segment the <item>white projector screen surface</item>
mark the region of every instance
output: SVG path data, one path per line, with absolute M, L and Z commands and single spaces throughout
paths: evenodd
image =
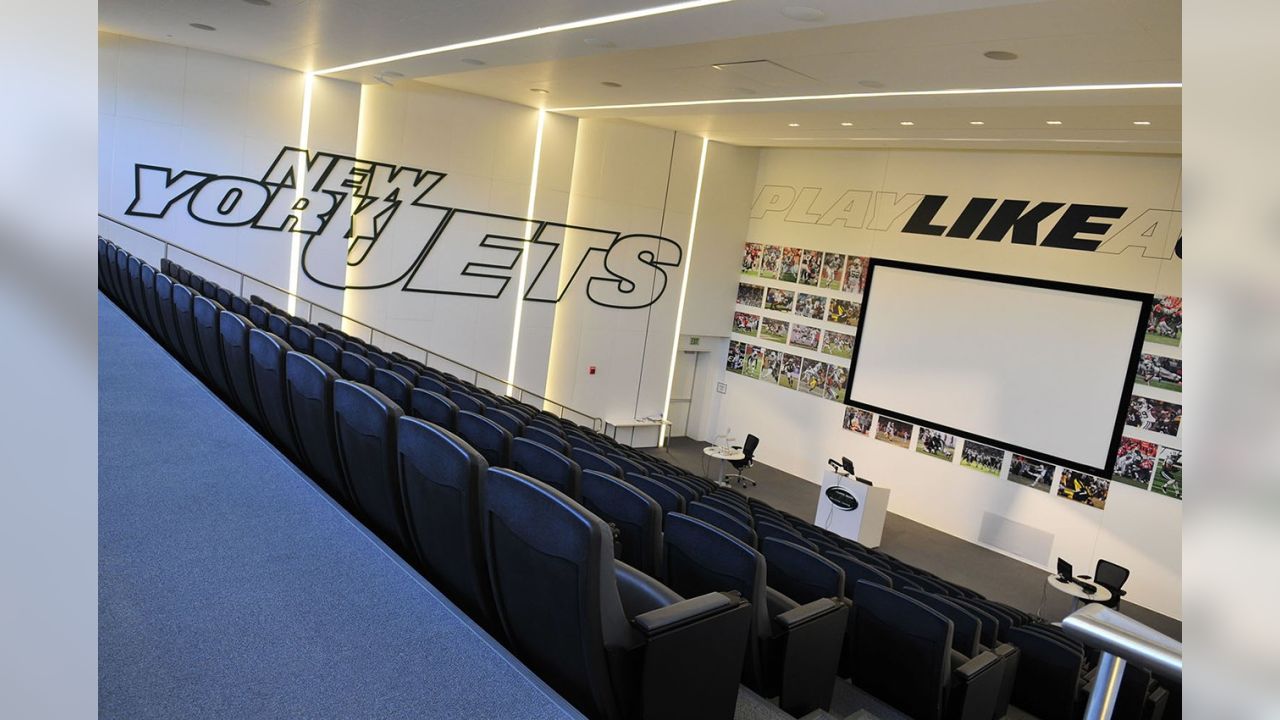
M 1132 362 L 1139 322 L 1146 322 L 1143 296 L 1129 292 L 1120 297 L 1009 282 L 1019 280 L 1000 276 L 956 276 L 949 271 L 888 263 L 875 266 L 865 298 L 848 397 L 849 402 L 1028 453 L 1044 459 L 1084 466 L 1097 473 L 1108 466 L 1122 400 L 1131 384 Z

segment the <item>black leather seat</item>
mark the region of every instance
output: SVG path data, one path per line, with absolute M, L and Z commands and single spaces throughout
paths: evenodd
M 462 439 L 439 426 L 411 417 L 400 417 L 398 421 L 398 451 L 402 493 L 409 532 L 420 566 L 429 580 L 476 621 L 492 633 L 500 631 L 492 597 L 480 530 L 480 503 L 483 483 L 488 466 L 482 457 Z
M 300 454 L 312 477 L 334 498 L 349 508 L 355 507 L 338 459 L 333 410 L 333 385 L 340 378 L 331 367 L 315 358 L 296 352 L 287 352 L 285 358 L 285 386 L 289 412 Z
M 581 466 L 584 471 L 591 470 L 605 473 L 620 479 L 624 477 L 624 473 L 619 466 L 602 455 L 575 446 L 571 448 L 570 457 Z
M 264 425 L 258 405 L 253 383 L 251 363 L 249 353 L 248 332 L 252 326 L 248 319 L 230 312 L 222 312 L 219 317 L 219 330 L 222 357 L 234 403 L 242 414 L 255 426 L 260 427 Z
M 344 379 L 368 385 L 372 385 L 374 367 L 364 356 L 344 350 L 340 358 L 338 372 Z
M 457 405 L 443 395 L 418 388 L 411 391 L 410 406 L 410 415 L 431 422 L 451 431 L 455 430 L 458 411 Z
M 193 301 L 193 316 L 196 328 L 198 342 L 205 372 L 204 377 L 214 391 L 223 398 L 234 399 L 221 353 L 220 342 L 220 323 L 219 318 L 223 311 L 222 306 L 215 301 L 204 296 L 196 296 Z
M 511 468 L 545 483 L 575 500 L 581 500 L 581 469 L 576 463 L 567 457 L 541 444 L 524 437 L 512 439 L 510 462 Z
M 735 712 L 738 678 L 752 612 L 741 597 L 715 592 L 685 600 L 657 581 L 613 559 L 611 532 L 605 522 L 571 499 L 544 484 L 511 470 L 489 469 L 483 501 L 484 543 L 497 610 L 512 651 L 561 695 L 589 717 L 611 720 L 731 718 Z
M 685 501 L 683 497 L 667 486 L 646 475 L 628 473 L 624 481 L 628 483 L 655 500 L 661 508 L 664 515 L 670 512 L 685 512 Z
M 455 432 L 479 452 L 492 467 L 509 467 L 512 438 L 509 432 L 496 423 L 480 414 L 460 409 L 455 420 Z
M 751 640 L 742 676 L 744 682 L 766 698 L 777 696 L 782 710 L 798 717 L 820 708 L 829 709 L 835 674 L 835 660 L 848 616 L 848 608 L 838 600 L 827 598 L 800 605 L 768 590 L 765 558 L 758 551 L 708 523 L 678 512 L 666 516 L 662 579 L 676 591 L 686 595 L 715 591 L 735 591 L 750 599 L 753 609 Z
M 970 659 L 952 653 L 953 624 L 949 619 L 907 595 L 880 585 L 859 581 L 853 592 L 853 684 L 914 718 L 941 719 L 993 718 L 1003 677 L 1001 665 L 993 654 L 985 651 Z
M 341 360 L 342 352 L 338 345 L 324 338 L 315 338 L 312 343 L 312 350 L 311 354 L 318 360 L 326 365 L 337 373 L 341 365 Z
M 616 529 L 619 549 L 616 558 L 653 577 L 659 572 L 662 547 L 662 511 L 656 501 L 633 486 L 610 475 L 592 470 L 583 470 L 581 476 L 582 504 Z
M 285 355 L 292 349 L 285 341 L 274 335 L 253 327 L 248 333 L 249 351 L 254 392 L 265 427 L 270 431 L 277 445 L 289 456 L 295 458 L 299 457 L 298 446 L 290 416 L 286 394 L 285 377 Z
M 398 468 L 397 443 L 397 427 L 402 410 L 386 396 L 369 386 L 345 380 L 337 380 L 333 386 L 333 410 L 339 462 L 357 507 L 371 529 L 389 545 L 408 559 L 412 559 L 412 548 L 407 527 Z
M 387 369 L 381 368 L 373 369 L 372 386 L 384 394 L 399 406 L 404 413 L 409 413 L 411 404 L 411 397 L 412 387 L 409 382 L 399 375 Z

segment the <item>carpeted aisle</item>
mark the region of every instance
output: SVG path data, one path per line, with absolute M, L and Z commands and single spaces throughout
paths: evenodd
M 106 299 L 99 296 L 99 647 L 100 717 L 105 718 L 527 718 L 581 717 L 563 701 L 359 526 Z

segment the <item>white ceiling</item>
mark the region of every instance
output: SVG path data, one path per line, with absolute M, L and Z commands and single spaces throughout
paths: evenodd
M 798 0 L 826 15 L 817 23 L 789 19 L 781 11 L 798 3 L 784 0 L 737 0 L 727 3 L 571 31 L 431 55 L 339 73 L 333 76 L 368 83 L 379 71 L 394 70 L 417 80 L 532 106 L 562 107 L 842 93 L 1085 84 L 1177 82 L 1181 79 L 1181 9 L 1174 0 Z M 1181 92 L 1175 89 L 1100 92 L 868 98 L 760 104 L 572 111 L 574 115 L 619 117 L 744 145 L 820 147 L 923 147 L 1180 153 Z M 265 8 L 240 0 L 101 0 L 100 25 L 104 30 L 225 53 L 301 70 L 313 70 L 554 24 L 668 4 L 672 0 L 431 0 L 275 0 Z M 986 50 L 1007 50 L 1021 56 L 1012 62 L 984 58 Z M 192 21 L 213 25 L 217 32 L 192 29 Z M 771 61 L 716 69 L 713 64 Z

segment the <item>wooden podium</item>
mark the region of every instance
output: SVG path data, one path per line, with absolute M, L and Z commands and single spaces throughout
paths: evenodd
M 845 474 L 828 470 L 824 474 L 814 524 L 865 546 L 874 548 L 880 546 L 890 490 L 882 487 L 873 487 L 858 481 Z

